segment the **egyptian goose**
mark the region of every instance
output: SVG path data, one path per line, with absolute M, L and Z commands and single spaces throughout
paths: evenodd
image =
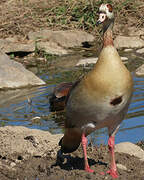
M 60 140 L 59 144 L 61 147 L 59 154 L 61 157 L 62 153 L 70 153 L 76 150 L 79 146 L 81 141 L 83 149 L 85 164 L 85 170 L 89 172 L 94 172 L 89 166 L 87 158 L 87 153 L 86 148 L 87 144 L 87 140 L 86 136 L 97 129 L 107 127 L 109 136 L 108 145 L 111 158 L 111 163 L 110 170 L 106 172 L 109 173 L 113 178 L 117 178 L 118 176 L 115 160 L 114 151 L 115 139 L 115 135 L 128 109 L 132 95 L 133 87 L 133 81 L 130 73 L 122 62 L 120 57 L 114 45 L 112 35 L 112 31 L 114 20 L 113 7 L 109 4 L 102 4 L 99 9 L 99 18 L 96 24 L 103 24 L 103 47 L 99 56 L 98 60 L 93 69 L 84 77 L 79 81 L 73 85 L 71 84 L 66 85 L 65 83 L 57 88 L 54 95 L 56 99 L 63 98 L 66 110 L 65 131 L 63 138 Z

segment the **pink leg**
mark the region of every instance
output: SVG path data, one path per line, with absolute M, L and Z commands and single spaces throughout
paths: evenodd
M 84 156 L 85 164 L 85 171 L 93 173 L 91 172 L 94 172 L 94 170 L 90 169 L 88 162 L 87 155 L 86 147 L 87 145 L 87 137 L 86 139 L 84 132 L 82 135 L 82 143 Z
M 114 149 L 115 141 L 115 137 L 114 136 L 110 136 L 108 141 L 108 145 L 111 158 L 111 167 L 109 171 L 106 172 L 109 174 L 114 178 L 118 178 L 117 170 L 115 160 Z

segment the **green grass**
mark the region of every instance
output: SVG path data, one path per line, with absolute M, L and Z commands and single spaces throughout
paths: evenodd
M 119 24 L 137 27 L 144 27 L 144 20 L 143 1 L 139 0 L 120 0 L 122 1 L 114 0 L 55 0 L 49 1 L 41 0 L 33 1 L 31 2 L 27 0 L 20 1 L 16 1 L 6 0 L 10 3 L 7 3 L 8 6 L 4 6 L 1 3 L 0 8 L 4 11 L 0 17 L 1 25 L 0 37 L 7 37 L 13 35 L 20 35 L 25 36 L 31 31 L 37 31 L 46 28 L 54 30 L 62 30 L 73 29 L 84 30 L 92 33 L 99 36 L 98 30 L 96 26 L 96 22 L 98 18 L 98 9 L 101 3 L 111 3 L 113 6 L 116 18 L 116 23 Z
M 96 17 L 98 9 L 98 5 L 100 4 L 100 1 L 96 1 L 96 5 L 87 0 L 86 1 L 78 0 L 80 1 L 72 0 L 68 0 L 60 6 L 57 6 L 52 9 L 48 9 L 48 18 L 47 19 L 51 26 L 56 25 L 56 24 L 61 26 L 64 27 L 67 25 L 71 26 L 73 28 L 78 28 L 87 30 L 88 29 L 92 29 L 95 27 L 96 21 Z
M 80 29 L 87 30 L 91 31 L 95 29 L 96 22 L 98 14 L 98 9 L 101 3 L 110 3 L 114 6 L 114 10 L 116 14 L 117 17 L 128 18 L 128 15 L 131 13 L 137 12 L 138 8 L 138 4 L 136 0 L 123 0 L 123 1 L 119 3 L 111 0 L 98 0 L 100 1 L 94 0 L 84 0 L 86 1 L 80 0 L 64 0 L 66 1 L 62 1 L 62 4 L 49 9 L 47 9 L 48 16 L 47 20 L 50 26 L 61 26 L 62 28 L 66 28 L 71 27 Z

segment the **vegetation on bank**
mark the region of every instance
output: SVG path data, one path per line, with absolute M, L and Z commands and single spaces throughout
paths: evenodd
M 110 3 L 113 5 L 116 16 L 116 22 L 125 25 L 138 27 L 144 27 L 144 10 L 143 12 L 144 4 L 141 0 L 124 0 L 120 1 L 116 0 L 51 0 L 53 1 L 45 0 L 20 0 L 22 1 L 14 0 L 3 0 L 0 5 L 0 19 L 1 23 L 0 28 L 0 37 L 6 37 L 14 35 L 26 36 L 29 31 L 36 31 L 45 28 L 56 30 L 63 29 L 61 30 L 72 29 L 81 29 L 90 32 L 92 32 L 98 35 L 98 31 L 95 25 L 96 23 L 98 8 L 101 3 Z
M 65 0 L 61 5 L 57 5 L 52 8 L 53 9 L 49 8 L 47 9 L 48 15 L 49 18 L 47 19 L 50 26 L 59 26 L 64 28 L 68 28 L 68 27 L 81 29 L 85 30 L 92 31 L 95 29 L 96 21 L 98 13 L 98 9 L 101 3 L 110 3 L 113 5 L 116 16 L 118 18 L 126 22 L 129 16 L 134 17 L 139 19 L 139 21 L 134 25 L 138 26 L 142 26 L 142 21 L 141 23 L 142 18 L 138 12 L 140 11 L 140 4 L 138 1 L 134 0 L 126 0 L 118 2 L 119 1 L 109 0 L 82 0 Z

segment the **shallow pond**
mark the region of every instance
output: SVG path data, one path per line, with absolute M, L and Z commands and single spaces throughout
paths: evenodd
M 49 98 L 51 93 L 56 85 L 57 84 L 64 81 L 73 81 L 79 77 L 82 73 L 86 73 L 92 67 L 80 68 L 75 68 L 74 66 L 78 60 L 84 56 L 80 55 L 73 55 L 69 56 L 56 59 L 50 63 L 43 65 L 39 65 L 35 67 L 28 68 L 34 72 L 48 84 L 42 87 L 37 87 L 31 88 L 2 91 L 0 93 L 0 126 L 11 125 L 20 125 L 32 128 L 40 129 L 49 131 L 52 133 L 62 133 L 63 129 L 64 113 L 57 114 L 49 112 Z M 116 136 L 116 143 L 124 141 L 136 142 L 144 139 L 144 77 L 136 77 L 133 73 L 134 83 L 134 94 L 129 109 L 128 113 L 125 119 L 121 124 L 120 130 L 118 132 Z M 93 143 L 107 143 L 108 138 L 106 129 L 103 129 L 93 132 L 89 138 Z M 142 64 L 143 58 L 137 56 L 133 53 L 126 54 L 127 58 L 132 57 L 126 64 L 128 68 L 132 71 L 141 64 Z M 123 52 L 122 55 L 126 55 Z

